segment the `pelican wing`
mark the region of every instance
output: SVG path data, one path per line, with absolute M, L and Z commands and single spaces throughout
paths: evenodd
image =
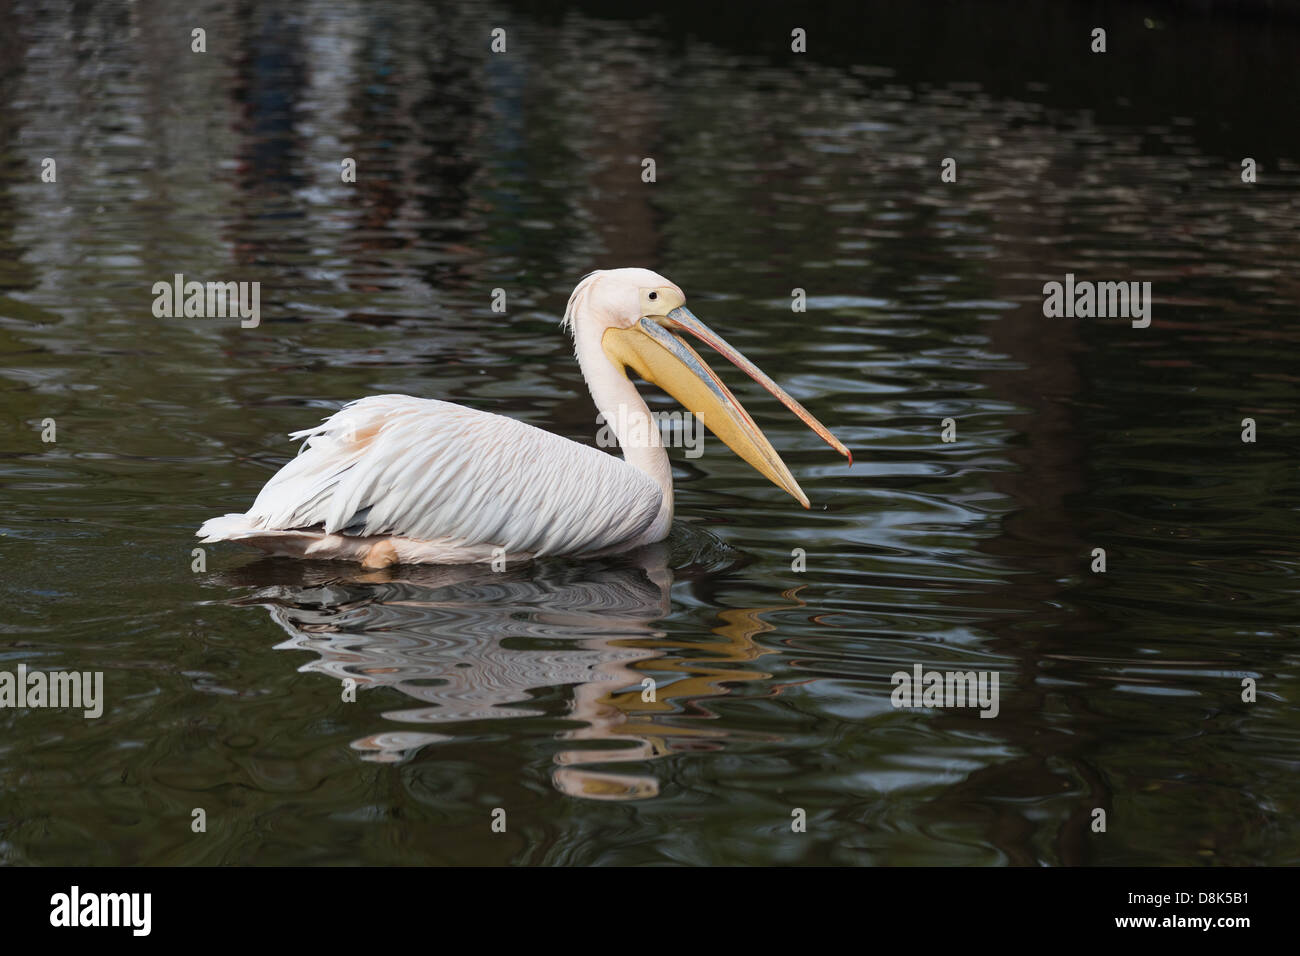
M 316 427 L 291 434 L 305 440 L 299 454 L 266 484 L 246 516 L 254 526 L 268 530 L 291 530 L 323 526 L 325 532 L 353 535 L 388 535 L 504 548 L 508 553 L 573 554 L 593 551 L 635 538 L 655 520 L 663 495 L 654 480 L 620 459 L 509 418 L 445 402 L 400 395 L 378 395 L 354 401 Z

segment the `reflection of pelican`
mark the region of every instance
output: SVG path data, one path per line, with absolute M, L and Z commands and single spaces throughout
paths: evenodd
M 396 395 L 372 396 L 350 404 L 319 425 L 293 434 L 306 439 L 301 453 L 267 482 L 249 512 L 211 519 L 198 531 L 205 541 L 238 540 L 280 555 L 358 560 L 369 568 L 404 563 L 452 564 L 547 555 L 590 555 L 628 549 L 666 538 L 673 518 L 673 491 L 668 458 L 648 408 L 626 376 L 627 367 L 674 396 L 745 461 L 808 507 L 808 500 L 765 436 L 718 377 L 675 331 L 686 331 L 711 346 L 766 388 L 851 462 L 848 450 L 800 404 L 687 310 L 680 288 L 644 268 L 594 272 L 578 283 L 564 318 L 574 334 L 577 357 L 593 399 L 624 451 L 624 461 L 509 418 L 443 402 Z
M 723 735 L 707 720 L 702 727 L 682 713 L 690 701 L 728 693 L 727 685 L 767 678 L 750 663 L 764 653 L 751 638 L 769 627 L 758 618 L 763 609 L 723 611 L 724 621 L 707 640 L 672 641 L 657 623 L 671 613 L 670 589 L 674 576 L 667 559 L 666 543 L 595 563 L 545 562 L 499 573 L 480 566 L 392 569 L 339 576 L 337 566 L 258 564 L 223 574 L 229 585 L 255 581 L 265 586 L 235 603 L 265 606 L 290 638 L 277 647 L 310 652 L 317 657 L 300 669 L 354 681 L 360 691 L 391 687 L 418 704 L 383 714 L 403 727 L 372 734 L 352 743 L 367 759 L 387 762 L 405 759 L 424 747 L 470 732 L 464 725 L 496 718 L 551 720 L 534 700 L 549 688 L 571 686 L 569 716 L 580 724 L 558 735 L 573 744 L 554 754 L 553 782 L 563 793 L 590 798 L 632 799 L 656 796 L 659 782 L 652 776 L 595 770 L 583 765 L 648 761 L 670 752 L 672 739 L 690 741 L 697 750 Z M 734 566 L 736 556 L 700 532 L 674 534 L 674 563 L 687 578 Z M 642 695 L 647 675 L 658 683 L 654 695 Z M 268 575 L 282 582 L 265 587 Z

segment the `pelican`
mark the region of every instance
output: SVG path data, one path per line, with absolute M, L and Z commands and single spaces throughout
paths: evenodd
M 348 404 L 318 425 L 289 435 L 304 440 L 298 454 L 267 482 L 246 514 L 229 514 L 206 521 L 197 533 L 204 542 L 237 541 L 276 555 L 354 561 L 369 569 L 404 564 L 464 564 L 562 555 L 592 557 L 654 543 L 667 537 L 675 511 L 671 467 L 659 430 L 626 370 L 669 393 L 740 457 L 807 508 L 810 503 L 784 463 L 736 398 L 679 332 L 686 332 L 713 348 L 763 386 L 851 463 L 850 452 L 806 409 L 687 309 L 681 288 L 646 268 L 624 268 L 591 272 L 573 289 L 562 324 L 573 336 L 576 356 L 593 401 L 622 448 L 623 459 L 506 417 L 442 401 L 394 394 L 370 396 Z

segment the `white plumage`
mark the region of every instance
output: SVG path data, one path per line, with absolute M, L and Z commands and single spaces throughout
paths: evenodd
M 623 460 L 514 420 L 445 402 L 392 394 L 367 397 L 349 404 L 317 426 L 290 435 L 304 440 L 299 454 L 267 482 L 247 513 L 208 519 L 197 532 L 206 541 L 236 540 L 278 555 L 358 561 L 370 568 L 402 563 L 469 563 L 550 555 L 588 556 L 663 540 L 674 516 L 670 465 L 657 428 L 649 425 L 649 410 L 626 375 L 628 366 L 666 389 L 703 418 L 706 426 L 760 471 L 807 506 L 807 500 L 761 432 L 714 373 L 672 330 L 686 330 L 712 345 L 767 388 L 842 453 L 848 451 L 787 394 L 686 310 L 681 289 L 644 268 L 594 272 L 581 281 L 571 297 L 564 324 L 573 332 L 576 355 L 595 404 L 623 447 Z
M 515 420 L 450 403 L 394 394 L 367 397 L 348 405 L 316 427 L 291 434 L 305 441 L 300 453 L 267 482 L 247 514 L 212 519 L 199 531 L 205 540 L 241 539 L 277 552 L 296 553 L 302 536 L 315 537 L 317 555 L 346 543 L 331 538 L 346 535 L 370 551 L 370 538 L 393 538 L 401 564 L 417 559 L 490 560 L 495 548 L 512 557 L 594 553 L 641 535 L 658 514 L 663 493 L 650 477 L 616 457 Z M 611 500 L 622 504 L 616 512 L 601 506 Z

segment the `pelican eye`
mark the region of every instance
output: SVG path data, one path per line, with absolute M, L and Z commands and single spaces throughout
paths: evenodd
M 658 292 L 651 291 L 648 296 L 651 301 L 658 299 Z

